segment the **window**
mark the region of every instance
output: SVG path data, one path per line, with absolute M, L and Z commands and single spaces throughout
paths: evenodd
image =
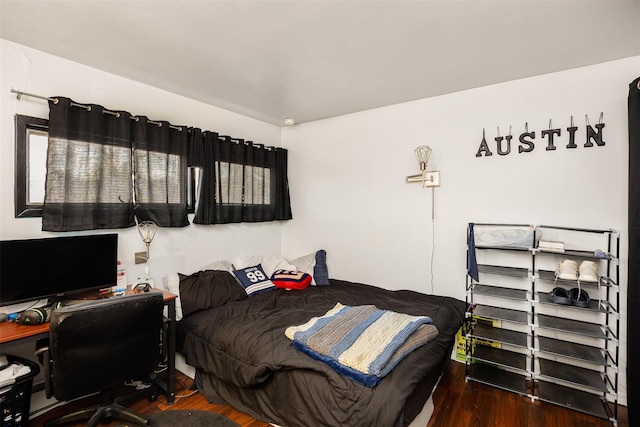
M 215 164 L 216 175 L 220 177 L 220 185 L 215 188 L 216 200 L 225 205 L 243 205 L 243 193 L 246 193 L 244 197 L 247 198 L 246 194 L 253 194 L 253 181 L 258 180 L 265 183 L 265 195 L 258 194 L 248 200 L 246 204 L 261 205 L 271 205 L 270 188 L 270 182 L 271 170 L 267 168 L 255 167 L 247 167 L 237 163 L 219 162 Z M 187 170 L 188 175 L 187 182 L 187 209 L 189 213 L 195 213 L 200 197 L 202 174 L 202 168 L 190 166 Z M 221 191 L 222 188 L 230 190 L 228 191 Z M 244 168 L 244 182 L 242 180 Z
M 45 193 L 45 186 L 47 166 L 48 130 L 48 120 L 24 115 L 15 115 L 16 162 L 14 195 L 15 201 L 15 217 L 41 217 Z M 199 189 L 199 168 L 188 168 L 188 184 L 194 184 L 193 188 L 189 187 L 189 195 L 188 204 L 189 212 L 194 213 L 196 196 Z M 96 175 L 88 173 L 87 180 Z
M 48 135 L 48 120 L 24 115 L 15 115 L 16 164 L 14 193 L 15 199 L 15 217 L 41 217 L 44 199 Z M 198 199 L 202 169 L 198 167 L 188 167 L 187 172 L 187 181 L 188 187 L 187 208 L 189 213 L 194 213 Z
M 220 185 L 216 187 L 216 197 L 222 204 L 229 205 L 271 205 L 270 188 L 270 169 L 262 167 L 252 166 L 246 166 L 237 163 L 219 162 L 215 165 L 220 169 L 216 171 L 221 180 Z M 221 187 L 229 190 L 221 192 Z
M 287 175 L 287 150 L 279 147 L 269 147 L 229 136 L 221 136 L 215 132 L 191 128 L 189 151 L 189 166 L 199 168 L 197 174 L 193 174 L 190 183 L 190 196 L 194 201 L 195 213 L 193 224 L 221 224 L 247 222 L 262 222 L 288 220 L 292 218 Z
M 201 184 L 202 174 L 202 168 L 198 167 L 191 166 L 187 168 L 187 212 L 190 213 L 195 213 L 195 212 L 199 198 Z
M 21 115 L 15 115 L 15 121 L 16 161 L 14 199 L 15 197 L 15 217 L 42 217 L 42 207 L 44 200 L 46 165 L 48 130 L 48 120 L 39 118 Z
M 161 191 L 167 198 L 166 203 L 182 204 L 190 214 L 197 213 L 199 204 L 204 201 L 206 214 L 200 213 L 201 223 L 196 215 L 195 223 L 206 224 L 251 221 L 249 222 L 291 219 L 286 169 L 286 150 L 265 147 L 248 143 L 239 145 L 251 151 L 262 150 L 259 156 L 252 155 L 250 159 L 240 160 L 225 154 L 226 159 L 208 158 L 208 164 L 214 165 L 211 169 L 203 167 L 206 162 L 197 162 L 198 166 L 186 166 L 186 198 L 181 198 L 174 188 L 166 188 L 165 176 L 157 176 L 155 169 L 151 166 L 143 168 L 148 177 L 148 181 L 137 183 L 143 188 L 135 190 L 137 203 L 151 203 L 154 192 Z M 15 179 L 15 217 L 42 217 L 47 169 L 47 156 L 49 133 L 49 120 L 22 115 L 15 115 L 16 164 Z M 161 154 L 152 149 L 147 151 L 147 158 L 134 150 L 134 157 L 138 162 L 137 167 L 142 167 L 158 155 L 164 156 L 158 164 L 178 164 L 173 160 L 173 153 Z M 117 146 L 118 158 L 130 156 L 129 149 L 122 150 Z M 81 167 L 73 167 L 74 171 L 88 171 L 88 164 Z M 224 138 L 218 139 L 216 133 L 215 144 L 228 142 Z M 93 174 L 89 173 L 81 179 L 92 179 Z M 61 177 L 69 172 L 61 170 Z M 90 151 L 90 145 L 83 148 Z M 105 195 L 112 198 L 118 195 Z

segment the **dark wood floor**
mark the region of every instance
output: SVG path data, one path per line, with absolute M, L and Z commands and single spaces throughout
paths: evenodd
M 509 427 L 609 427 L 614 426 L 612 422 L 567 409 L 551 404 L 539 401 L 531 402 L 530 398 L 471 381 L 465 383 L 465 365 L 459 362 L 452 362 L 447 370 L 434 394 L 434 404 L 435 410 L 427 427 L 486 427 L 490 426 Z M 619 406 L 618 415 L 618 427 L 629 427 L 626 407 Z
M 434 413 L 427 427 L 486 427 L 490 426 L 505 427 L 612 427 L 611 422 L 542 402 L 538 401 L 532 402 L 528 398 L 473 382 L 465 382 L 464 364 L 452 361 L 434 394 Z M 193 381 L 180 373 L 178 377 L 178 397 L 173 405 L 167 405 L 162 397 L 153 403 L 143 399 L 129 408 L 144 414 L 150 414 L 158 411 L 187 409 L 212 411 L 228 417 L 243 427 L 266 427 L 270 425 L 255 419 L 228 406 L 209 404 L 201 394 L 190 391 Z M 43 422 L 70 410 L 68 406 L 61 408 L 57 408 L 37 418 L 31 419 L 30 426 L 41 426 Z M 626 408 L 620 406 L 618 423 L 618 427 L 629 427 Z M 91 402 L 74 402 L 74 407 L 91 406 Z M 109 426 L 123 425 L 118 422 L 112 422 Z M 69 424 L 70 427 L 80 426 L 83 424 Z

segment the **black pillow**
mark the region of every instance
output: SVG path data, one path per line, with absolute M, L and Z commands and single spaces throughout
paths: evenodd
M 227 271 L 215 270 L 204 270 L 192 274 L 188 276 L 179 274 L 180 282 L 179 287 L 181 304 L 183 316 L 187 316 L 193 313 L 222 305 L 229 302 L 238 301 L 246 299 L 247 295 L 245 291 L 232 274 Z

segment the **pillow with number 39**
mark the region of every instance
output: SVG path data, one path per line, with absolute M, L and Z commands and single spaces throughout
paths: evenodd
M 264 271 L 261 265 L 257 265 L 233 271 L 233 273 L 240 282 L 248 296 L 276 289 L 276 287 Z

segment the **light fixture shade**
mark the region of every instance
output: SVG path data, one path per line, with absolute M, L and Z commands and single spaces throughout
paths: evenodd
M 137 222 L 137 228 L 140 235 L 142 239 L 146 246 L 146 252 L 140 252 L 135 254 L 135 264 L 146 263 L 149 259 L 149 248 L 151 243 L 154 238 L 158 228 L 156 224 L 152 221 L 144 221 L 140 222 Z
M 427 165 L 431 156 L 432 150 L 430 146 L 425 145 L 419 146 L 414 150 L 416 158 L 419 163 L 421 172 L 427 170 Z
M 432 151 L 431 147 L 426 145 L 418 146 L 414 151 L 415 155 L 420 167 L 421 172 L 420 174 L 412 175 L 406 177 L 406 182 L 410 183 L 417 182 L 422 182 L 424 187 L 440 187 L 440 175 L 439 171 L 427 171 L 428 163 L 430 159 Z
M 137 227 L 143 241 L 148 247 L 153 239 L 157 231 L 157 225 L 152 221 L 143 221 L 139 223 L 138 222 Z

